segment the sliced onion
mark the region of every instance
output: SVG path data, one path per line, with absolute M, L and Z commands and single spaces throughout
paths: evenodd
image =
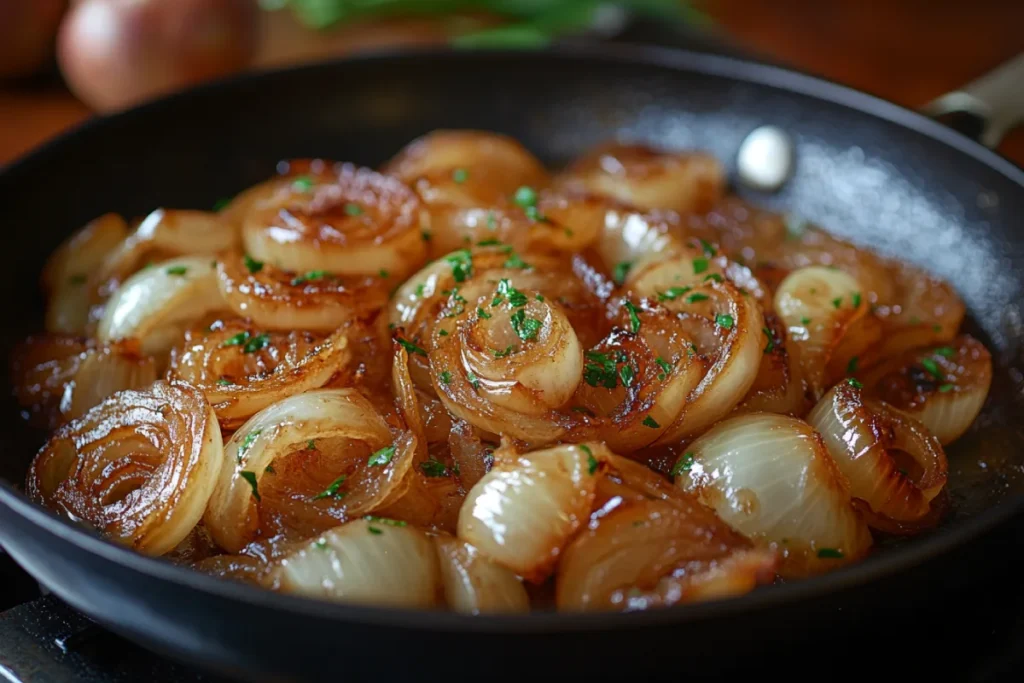
M 403 278 L 422 264 L 426 257 L 426 249 L 421 232 L 428 227 L 428 219 L 415 194 L 397 179 L 349 164 L 329 165 L 319 162 L 313 165 L 314 172 L 297 179 L 270 198 L 253 205 L 245 218 L 243 240 L 247 253 L 256 260 L 271 264 L 277 268 L 302 274 L 324 271 L 339 275 L 377 275 L 384 271 L 394 278 Z
M 928 516 L 931 510 L 931 503 L 943 488 L 947 478 L 947 461 L 940 444 L 918 421 L 881 402 L 866 400 L 855 383 L 841 382 L 822 398 L 808 416 L 808 422 L 820 433 L 831 456 L 848 481 L 852 496 L 864 501 L 876 515 L 898 522 L 916 522 Z
M 393 439 L 387 424 L 363 396 L 351 389 L 320 389 L 286 398 L 257 413 L 236 431 L 225 447 L 225 459 L 204 520 L 214 540 L 228 551 L 237 552 L 255 537 L 259 524 L 259 482 L 278 459 L 306 448 L 311 440 L 345 439 L 366 444 L 370 451 L 394 447 L 385 463 L 366 458 L 363 450 L 353 449 L 353 458 L 338 475 L 345 475 L 344 497 L 339 500 L 332 496 L 325 502 L 336 505 L 340 515 L 351 518 L 387 505 L 404 493 L 404 481 L 412 466 L 416 443 L 414 438 Z
M 32 424 L 53 429 L 68 421 L 79 417 L 108 397 L 123 389 L 142 389 L 156 380 L 156 368 L 152 359 L 141 354 L 137 342 L 131 339 L 102 345 L 82 338 L 53 335 L 29 337 L 12 352 L 12 375 L 15 394 L 21 406 L 28 411 Z
M 803 377 L 796 355 L 796 348 L 788 342 L 786 329 L 776 315 L 765 315 L 765 335 L 768 340 L 764 349 L 759 370 L 753 384 L 747 394 L 733 412 L 771 412 L 800 417 L 806 414 L 812 406 L 807 385 Z
M 947 345 L 913 350 L 895 357 L 863 374 L 862 378 L 867 395 L 881 400 L 918 420 L 944 445 L 952 443 L 966 432 L 980 412 L 987 398 L 992 378 L 992 366 L 991 355 L 981 343 L 968 335 L 961 335 Z
M 498 462 L 470 491 L 461 511 L 458 524 L 458 537 L 471 544 L 493 560 L 532 582 L 540 583 L 551 573 L 565 545 L 586 520 L 594 497 L 598 461 L 594 457 L 600 450 L 596 444 L 561 446 L 521 455 L 513 462 Z
M 465 489 L 471 489 L 489 471 L 494 462 L 493 449 L 482 442 L 480 431 L 467 422 L 457 419 L 452 422 L 449 440 L 449 447 L 451 455 L 458 468 L 460 482 Z
M 295 274 L 233 253 L 218 260 L 218 283 L 224 299 L 234 312 L 253 321 L 257 325 L 266 329 L 333 331 L 346 322 L 369 316 L 387 304 L 390 278 L 359 276 L 338 276 L 331 273 Z
M 439 557 L 445 596 L 448 606 L 458 612 L 473 614 L 523 612 L 529 611 L 529 597 L 519 578 L 511 571 L 489 560 L 474 547 L 466 542 L 443 535 L 433 537 Z
M 121 216 L 111 213 L 95 219 L 62 243 L 49 258 L 43 270 L 42 279 L 48 298 L 45 324 L 46 330 L 53 333 L 82 334 L 86 332 L 88 323 L 92 289 L 96 284 L 94 275 L 108 255 L 118 247 L 128 234 L 127 224 Z
M 161 555 L 172 550 L 187 537 L 201 518 L 215 486 L 224 456 L 220 430 L 213 411 L 199 390 L 184 383 L 158 381 L 145 391 L 126 390 L 109 397 L 83 416 L 58 429 L 39 453 L 30 468 L 26 488 L 31 499 L 99 529 L 114 539 L 148 555 Z
M 199 387 L 213 406 L 223 427 L 236 428 L 257 412 L 284 398 L 324 386 L 345 367 L 351 356 L 345 331 L 341 330 L 329 336 L 302 331 L 282 332 L 263 332 L 250 323 L 238 320 L 227 320 L 188 330 L 183 340 L 171 353 L 168 373 L 169 377 L 183 380 Z
M 373 518 L 353 521 L 324 533 L 282 560 L 272 577 L 277 589 L 284 592 L 350 603 L 413 608 L 428 608 L 438 604 L 441 591 L 441 580 L 437 555 L 429 538 L 421 531 L 394 520 Z
M 599 146 L 570 165 L 557 182 L 562 186 L 608 196 L 625 203 L 644 209 L 664 209 L 685 213 L 709 209 L 723 194 L 727 183 L 723 165 L 712 156 L 702 153 L 662 151 L 645 145 L 612 143 Z
M 216 275 L 211 257 L 185 257 L 166 261 L 136 273 L 123 284 L 109 301 L 97 331 L 97 337 L 102 341 L 130 338 L 138 338 L 143 352 L 150 355 L 164 355 L 179 340 L 190 325 L 207 314 L 224 310 L 225 305 L 217 287 Z
M 673 255 L 681 247 L 681 242 L 672 230 L 666 216 L 655 213 L 643 213 L 627 209 L 611 209 L 605 213 L 605 222 L 596 246 L 597 251 L 606 267 L 612 272 L 619 264 L 626 264 L 631 266 L 642 259 L 655 255 L 660 259 Z
M 762 413 L 737 416 L 722 421 L 690 445 L 673 469 L 677 486 L 694 495 L 733 528 L 757 542 L 779 550 L 783 558 L 779 574 L 791 577 L 823 572 L 863 557 L 869 550 L 872 540 L 868 527 L 852 506 L 845 479 L 814 429 L 804 422 L 787 416 Z

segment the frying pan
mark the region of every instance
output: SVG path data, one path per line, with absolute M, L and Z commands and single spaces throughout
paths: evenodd
M 0 496 L 0 541 L 12 557 L 57 596 L 114 631 L 156 650 L 225 674 L 259 680 L 420 677 L 430 672 L 496 677 L 537 675 L 672 677 L 725 674 L 748 662 L 807 655 L 807 647 L 854 647 L 848 614 L 870 615 L 874 638 L 905 627 L 895 608 L 952 600 L 963 591 L 965 573 L 976 583 L 1007 559 L 979 552 L 953 569 L 943 563 L 967 543 L 1013 517 L 1024 502 L 1024 408 L 1019 397 L 1024 365 L 1024 233 L 1024 171 L 944 125 L 871 96 L 791 71 L 725 57 L 648 47 L 576 45 L 535 52 L 424 52 L 371 56 L 237 78 L 208 85 L 114 116 L 93 121 L 37 150 L 0 174 L 0 209 L 15 258 L 0 269 L 4 306 L 3 351 L 42 323 L 35 283 L 46 255 L 73 229 L 107 210 L 139 216 L 158 206 L 204 208 L 272 174 L 278 159 L 320 156 L 378 165 L 414 137 L 436 128 L 483 128 L 511 134 L 553 166 L 610 137 L 712 151 L 735 173 L 735 154 L 745 134 L 764 123 L 779 126 L 795 140 L 797 164 L 789 183 L 772 195 L 736 188 L 750 202 L 799 214 L 842 236 L 921 265 L 954 283 L 972 311 L 969 328 L 991 347 L 998 367 L 990 400 L 975 429 L 950 449 L 952 512 L 940 529 L 881 550 L 865 561 L 821 577 L 757 590 L 743 597 L 642 613 L 606 615 L 554 614 L 479 617 L 323 603 L 222 581 L 119 547 L 28 502 L 17 490 L 41 435 L 26 432 L 11 401 L 1 407 L 2 442 Z

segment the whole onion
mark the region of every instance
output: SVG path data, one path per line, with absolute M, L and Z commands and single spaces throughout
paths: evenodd
M 237 71 L 249 63 L 255 52 L 258 32 L 258 11 L 255 0 L 82 0 L 73 7 L 61 27 L 58 39 L 58 61 L 70 88 L 85 102 L 101 111 L 121 109 L 152 97 L 205 80 Z

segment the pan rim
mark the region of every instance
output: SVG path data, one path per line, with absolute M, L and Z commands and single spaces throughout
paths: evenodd
M 574 614 L 541 612 L 521 615 L 463 615 L 458 613 L 350 605 L 282 594 L 218 578 L 139 553 L 76 526 L 30 500 L 6 482 L 0 481 L 0 505 L 44 532 L 106 561 L 180 587 L 267 609 L 334 621 L 406 628 L 499 633 L 535 633 L 621 629 L 687 623 L 765 609 L 851 588 L 913 567 L 957 547 L 1024 509 L 1024 495 L 1009 496 L 978 514 L 903 547 L 828 574 L 717 601 L 626 614 Z M 300 72 L 330 72 L 365 64 L 427 59 L 460 61 L 470 55 L 487 58 L 580 61 L 683 71 L 766 86 L 843 106 L 924 135 L 982 163 L 1024 190 L 1024 170 L 996 152 L 923 115 L 876 96 L 807 73 L 748 60 L 660 46 L 600 43 L 596 44 L 558 44 L 538 51 L 478 50 L 470 53 L 446 48 L 425 48 L 380 51 L 309 64 L 258 70 L 209 82 L 115 114 L 91 118 L 66 130 L 0 170 L 0 180 L 12 181 L 31 168 L 49 163 L 71 139 L 103 131 L 125 120 L 143 119 L 152 112 L 191 99 L 209 97 Z M 54 592 L 72 603 L 76 601 L 62 589 Z

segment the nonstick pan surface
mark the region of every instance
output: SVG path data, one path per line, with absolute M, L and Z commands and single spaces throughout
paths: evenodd
M 586 676 L 724 673 L 741 659 L 729 654 L 741 632 L 750 657 L 790 640 L 807 642 L 836 608 L 885 610 L 935 591 L 943 556 L 1018 512 L 1024 500 L 1024 407 L 1021 403 L 1024 328 L 1024 172 L 1003 158 L 938 123 L 881 100 L 818 79 L 741 60 L 665 49 L 605 45 L 564 47 L 538 52 L 425 52 L 372 56 L 236 78 L 201 87 L 82 127 L 46 145 L 0 174 L 0 204 L 12 258 L 0 271 L 0 286 L 8 312 L 0 337 L 5 354 L 24 335 L 41 328 L 42 301 L 36 292 L 39 270 L 48 253 L 70 232 L 103 212 L 142 215 L 156 207 L 204 208 L 272 174 L 279 159 L 317 156 L 378 165 L 415 137 L 436 128 L 480 128 L 511 134 L 549 164 L 558 165 L 596 143 L 615 137 L 663 146 L 708 149 L 732 171 L 742 137 L 761 124 L 775 124 L 794 137 L 797 153 L 796 173 L 778 194 L 737 191 L 754 204 L 794 212 L 842 236 L 923 266 L 954 284 L 971 309 L 970 329 L 991 347 L 997 366 L 990 401 L 974 429 L 949 450 L 952 512 L 940 528 L 823 577 L 758 590 L 747 597 L 626 615 L 531 614 L 518 617 L 477 617 L 320 603 L 225 582 L 131 552 L 58 519 L 16 492 L 42 436 L 25 430 L 12 400 L 0 413 L 0 499 L 0 541 L 12 556 L 59 597 L 114 630 L 158 650 L 221 672 L 264 680 L 415 676 L 440 667 L 459 673 L 505 676 L 564 671 Z M 1007 558 L 975 556 L 969 565 L 978 572 Z

